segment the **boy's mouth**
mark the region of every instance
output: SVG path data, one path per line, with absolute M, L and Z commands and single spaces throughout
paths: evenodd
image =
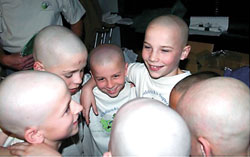
M 71 94 L 74 94 L 79 91 L 79 88 L 75 88 L 73 89 L 69 89 Z
M 163 66 L 158 66 L 150 65 L 148 66 L 151 71 L 156 71 L 160 70 Z

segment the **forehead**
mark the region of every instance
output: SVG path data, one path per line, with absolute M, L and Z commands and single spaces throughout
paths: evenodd
M 109 62 L 104 65 L 94 64 L 91 69 L 91 70 L 94 76 L 95 75 L 111 75 L 115 74 L 119 72 L 123 72 L 125 69 L 125 65 L 124 63 L 117 60 L 118 61 L 115 61 Z
M 178 43 L 181 43 L 180 37 L 181 37 L 180 31 L 175 27 L 171 26 L 158 25 L 156 24 L 149 27 L 148 28 L 145 35 L 145 41 L 151 44 L 152 43 L 159 44 L 165 46 L 165 44 L 170 44 L 170 45 Z

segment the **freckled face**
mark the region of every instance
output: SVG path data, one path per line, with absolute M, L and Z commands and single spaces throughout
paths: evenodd
M 172 76 L 177 74 L 178 69 L 179 61 L 181 58 L 182 50 L 183 50 L 179 36 L 180 36 L 179 30 L 175 28 L 170 26 L 169 27 L 158 25 L 152 25 L 152 26 L 148 28 L 146 32 L 145 37 L 142 53 L 142 56 L 145 63 L 150 74 L 152 78 L 158 78 L 166 76 Z
M 84 74 L 84 69 L 86 65 L 86 56 L 82 53 L 78 53 L 74 55 L 73 55 L 70 57 L 63 58 L 63 61 L 59 62 L 62 63 L 52 67 L 48 67 L 47 69 L 44 69 L 49 72 L 54 73 L 61 77 L 66 83 L 71 94 L 72 95 L 73 95 L 80 90 L 81 85 L 83 76 Z

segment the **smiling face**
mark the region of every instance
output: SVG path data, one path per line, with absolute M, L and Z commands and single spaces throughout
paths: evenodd
M 142 54 L 143 59 L 152 78 L 158 78 L 166 76 L 172 76 L 178 74 L 179 65 L 179 61 L 185 59 L 189 52 L 190 47 L 185 45 L 185 37 L 181 27 L 171 18 L 163 19 L 165 18 L 159 18 L 153 22 L 149 25 L 146 31 L 145 36 L 143 47 Z
M 112 98 L 116 97 L 124 87 L 125 83 L 125 78 L 127 70 L 127 66 L 128 66 L 124 59 L 123 53 L 120 47 L 117 46 L 112 44 L 102 44 L 104 45 L 100 45 L 91 51 L 90 56 L 90 67 L 92 76 L 95 80 L 97 86 L 102 92 L 106 94 Z
M 73 55 L 72 55 L 69 57 L 60 57 L 61 59 L 60 63 L 54 66 L 49 67 L 45 68 L 45 72 L 46 71 L 57 74 L 59 76 L 65 81 L 69 90 L 71 94 L 72 95 L 73 95 L 80 90 L 81 85 L 83 76 L 84 74 L 84 69 L 86 65 L 86 58 L 84 54 L 82 53 L 78 53 Z
M 72 100 L 71 101 L 71 96 L 69 92 L 65 87 L 64 90 L 61 90 L 60 95 L 58 92 L 56 99 L 54 99 L 52 107 L 49 114 L 40 127 L 40 130 L 42 130 L 47 141 L 56 141 L 75 135 L 78 131 L 78 122 L 79 112 L 81 112 L 82 108 L 82 106 Z
M 128 65 L 123 62 L 122 62 L 117 59 L 116 61 L 113 61 L 104 66 L 98 65 L 93 66 L 92 70 L 91 71 L 92 75 L 95 80 L 97 87 L 104 93 L 113 98 L 114 97 L 118 96 L 121 90 L 124 88 L 127 66 Z

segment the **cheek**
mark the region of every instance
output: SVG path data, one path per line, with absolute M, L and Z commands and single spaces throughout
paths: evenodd
M 97 80 L 96 85 L 97 87 L 101 89 L 106 87 L 106 83 L 104 82 L 98 82 Z
M 163 63 L 167 65 L 176 65 L 174 64 L 178 63 L 179 58 L 178 57 L 178 56 L 171 54 L 163 54 L 165 55 L 161 55 L 160 58 Z
M 63 79 L 65 82 L 68 88 L 70 88 L 71 84 L 73 83 L 72 78 L 63 78 Z
M 149 52 L 147 52 L 144 48 L 142 51 L 142 58 L 145 59 L 149 57 Z

